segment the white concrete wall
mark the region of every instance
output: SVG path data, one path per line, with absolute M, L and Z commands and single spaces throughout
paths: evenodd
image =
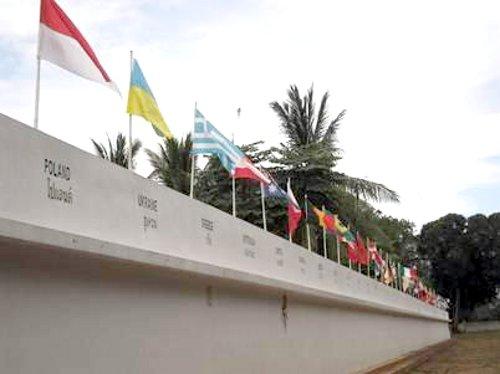
M 0 323 L 8 333 L 0 335 L 0 362 L 9 362 L 8 372 L 141 372 L 303 372 L 342 372 L 364 368 L 408 352 L 449 338 L 446 313 L 314 254 L 249 224 L 152 182 L 0 115 L 0 228 L 2 264 L 0 298 L 11 300 L 0 308 Z M 289 296 L 290 319 L 286 331 L 281 318 L 281 305 L 284 292 Z M 63 202 L 48 195 L 47 178 L 50 185 L 72 194 Z M 215 284 L 217 292 L 211 307 L 206 300 L 206 287 Z M 62 175 L 51 175 L 46 159 L 62 165 Z M 138 195 L 147 196 L 153 204 L 139 206 Z

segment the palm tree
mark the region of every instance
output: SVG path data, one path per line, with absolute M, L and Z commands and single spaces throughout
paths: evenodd
M 178 140 L 175 138 L 165 139 L 163 144 L 159 144 L 160 149 L 159 154 L 147 148 L 146 152 L 153 170 L 148 177 L 159 182 L 164 185 L 174 189 L 185 194 L 189 194 L 190 188 L 191 159 L 190 155 L 192 148 L 191 134 L 188 134 L 185 139 Z
M 327 105 L 329 96 L 328 91 L 323 95 L 317 113 L 314 102 L 314 92 L 312 86 L 303 98 L 296 85 L 292 85 L 288 91 L 288 100 L 281 104 L 275 101 L 270 104 L 271 107 L 279 117 L 281 128 L 287 139 L 285 144 L 273 150 L 279 155 L 273 160 L 278 164 L 284 166 L 287 176 L 293 179 L 298 190 L 304 194 L 314 195 L 323 203 L 327 203 L 326 191 L 330 191 L 332 187 L 340 187 L 352 193 L 357 199 L 361 197 L 374 201 L 399 201 L 399 197 L 396 192 L 379 183 L 372 182 L 364 179 L 356 178 L 334 171 L 337 162 L 340 158 L 340 150 L 337 146 L 336 132 L 347 111 L 342 110 L 333 120 L 329 120 Z
M 108 135 L 108 148 L 102 144 L 97 143 L 94 139 L 91 139 L 95 149 L 97 155 L 103 159 L 107 160 L 123 167 L 128 168 L 128 149 L 126 137 L 122 133 L 118 133 L 114 147 Z M 134 159 L 138 152 L 142 146 L 142 143 L 137 139 L 133 141 L 132 148 L 132 169 L 136 168 Z

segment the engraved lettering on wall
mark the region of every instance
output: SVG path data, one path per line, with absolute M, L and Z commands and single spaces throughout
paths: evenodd
M 73 192 L 70 184 L 71 180 L 71 168 L 65 163 L 47 158 L 45 158 L 43 162 L 43 172 L 46 178 L 46 195 L 48 199 L 58 201 L 67 204 L 73 204 Z
M 205 218 L 201 218 L 201 227 L 205 230 L 206 230 L 205 240 L 205 244 L 209 246 L 212 246 L 212 234 L 214 230 L 214 222 L 211 220 Z
M 143 214 L 142 221 L 143 221 L 142 225 L 145 232 L 152 229 L 154 230 L 158 229 L 158 222 L 156 216 L 152 218 L 151 214 L 158 213 L 158 200 L 144 194 L 140 193 L 137 196 L 137 205 L 148 213 Z

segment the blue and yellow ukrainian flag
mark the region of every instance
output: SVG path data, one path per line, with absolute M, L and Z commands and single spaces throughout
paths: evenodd
M 169 139 L 173 137 L 166 123 L 163 118 L 153 95 L 136 60 L 133 60 L 130 85 L 128 98 L 127 113 L 141 116 L 152 124 L 154 129 L 159 136 L 163 136 Z

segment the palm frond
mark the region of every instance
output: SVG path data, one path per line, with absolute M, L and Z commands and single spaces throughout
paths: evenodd
M 96 152 L 98 156 L 111 162 L 126 168 L 128 167 L 128 145 L 127 138 L 121 133 L 119 133 L 114 143 L 114 144 L 109 136 L 107 136 L 107 142 L 108 148 L 102 144 L 97 143 L 93 138 L 91 140 L 94 146 Z M 132 148 L 132 168 L 136 167 L 135 166 L 134 158 L 138 153 L 143 144 L 137 139 L 133 141 Z
M 329 93 L 327 92 L 326 91 L 322 98 L 318 112 L 314 131 L 314 137 L 317 139 L 321 139 L 325 130 L 325 125 L 328 117 L 327 110 L 327 102 L 329 97 Z
M 394 191 L 386 187 L 385 185 L 360 178 L 352 177 L 339 173 L 335 173 L 335 182 L 345 187 L 349 192 L 366 200 L 370 200 L 378 202 L 399 202 L 399 195 Z
M 146 154 L 148 155 L 150 164 L 153 170 L 148 177 L 155 180 L 164 185 L 186 194 L 189 192 L 190 177 L 192 140 L 190 134 L 184 139 L 179 139 L 174 138 L 168 139 L 164 139 L 163 143 L 159 144 L 159 151 L 155 152 L 146 148 Z
M 105 147 L 101 144 L 97 143 L 94 139 L 91 139 L 92 142 L 94 146 L 96 152 L 99 157 L 106 160 L 109 160 L 109 157 Z

